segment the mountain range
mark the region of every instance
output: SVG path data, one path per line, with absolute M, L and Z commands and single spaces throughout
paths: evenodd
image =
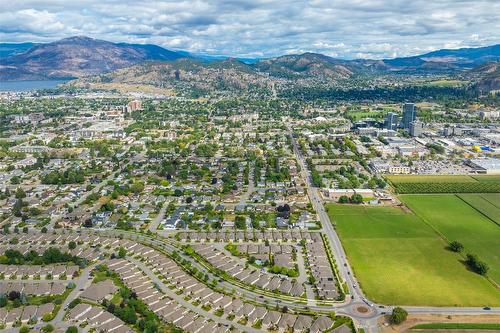
M 444 49 L 417 56 L 379 60 L 360 59 L 352 60 L 338 59 L 315 53 L 288 55 L 265 59 L 236 59 L 220 57 L 194 55 L 183 51 L 174 51 L 150 44 L 138 44 L 116 43 L 80 36 L 63 39 L 55 42 L 42 44 L 27 43 L 17 44 L 0 44 L 0 80 L 19 80 L 77 78 L 106 74 L 107 79 L 125 80 L 131 73 L 145 80 L 162 80 L 165 75 L 178 79 L 189 77 L 200 82 L 204 80 L 217 80 L 217 77 L 224 77 L 231 83 L 231 77 L 238 77 L 232 81 L 240 85 L 250 85 L 255 81 L 255 77 L 267 76 L 275 79 L 298 80 L 333 81 L 347 79 L 355 75 L 375 73 L 449 73 L 465 71 L 487 63 L 500 61 L 500 44 L 480 48 Z M 157 73 L 145 73 L 152 70 Z

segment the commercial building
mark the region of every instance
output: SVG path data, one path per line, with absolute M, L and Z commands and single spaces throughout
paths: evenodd
M 423 133 L 423 123 L 417 120 L 410 122 L 410 131 L 409 131 L 411 136 L 416 137 L 421 136 Z
M 397 114 L 393 112 L 390 112 L 386 114 L 384 123 L 384 127 L 389 130 L 393 130 L 397 128 L 399 118 Z
M 466 161 L 466 164 L 472 167 L 475 171 L 479 173 L 494 174 L 500 174 L 500 159 L 494 158 L 485 158 L 483 159 L 470 159 Z
M 413 103 L 405 103 L 403 106 L 402 126 L 403 128 L 408 130 L 410 127 L 411 122 L 413 122 L 416 118 L 416 113 L 415 104 Z

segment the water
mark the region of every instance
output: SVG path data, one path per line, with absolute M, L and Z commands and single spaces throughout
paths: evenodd
M 36 90 L 40 89 L 55 88 L 60 84 L 67 82 L 67 80 L 34 80 L 30 81 L 0 81 L 0 91 L 18 92 Z

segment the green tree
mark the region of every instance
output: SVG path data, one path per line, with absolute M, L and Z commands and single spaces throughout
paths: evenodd
M 464 248 L 463 244 L 458 241 L 452 241 L 449 245 L 449 249 L 454 252 L 462 252 Z
M 238 229 L 246 229 L 246 225 L 245 218 L 242 216 L 236 216 L 235 219 L 235 227 Z
M 75 326 L 71 326 L 67 328 L 65 332 L 66 333 L 78 333 L 78 328 Z
M 44 326 L 43 326 L 41 330 L 44 332 L 49 333 L 54 331 L 54 329 L 55 329 L 53 325 L 49 324 L 48 324 Z
M 26 193 L 25 192 L 22 188 L 18 187 L 15 194 L 16 199 L 21 199 L 26 197 Z
M 121 258 L 125 258 L 127 254 L 126 250 L 124 249 L 126 248 L 120 247 L 118 253 L 118 257 Z
M 76 242 L 72 241 L 71 240 L 68 244 L 68 248 L 71 250 L 75 249 L 77 245 Z
M 351 196 L 351 202 L 355 204 L 359 204 L 363 202 L 363 197 L 359 194 L 356 193 Z
M 28 333 L 30 330 L 31 329 L 27 326 L 24 325 L 20 328 L 19 333 Z
M 397 325 L 403 323 L 406 319 L 408 314 L 407 311 L 400 307 L 397 307 L 393 309 L 390 319 L 392 323 Z
M 348 196 L 344 195 L 343 195 L 339 197 L 338 202 L 339 203 L 343 204 L 348 203 L 349 203 L 349 199 Z

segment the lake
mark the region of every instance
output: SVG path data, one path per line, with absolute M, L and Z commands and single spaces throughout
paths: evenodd
M 18 92 L 50 88 L 54 88 L 58 85 L 67 82 L 67 80 L 33 80 L 31 81 L 0 81 L 0 91 Z

